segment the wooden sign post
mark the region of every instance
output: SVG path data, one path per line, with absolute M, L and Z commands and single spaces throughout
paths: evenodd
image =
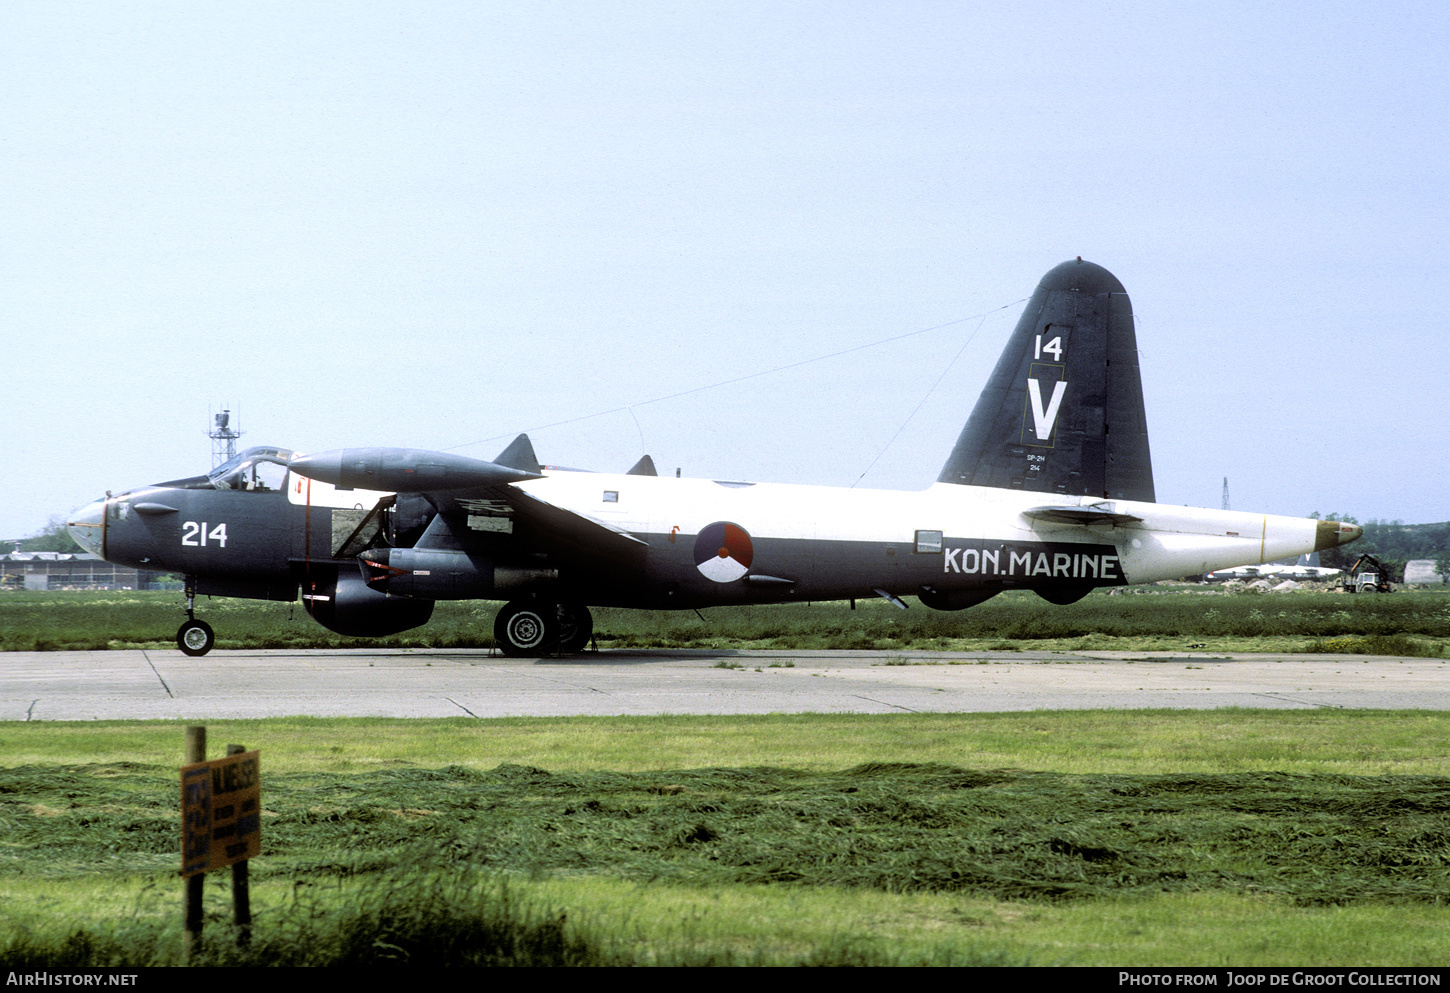
M 246 860 L 260 855 L 260 788 L 259 751 L 246 751 L 242 745 L 228 745 L 227 757 L 206 762 L 206 727 L 193 725 L 186 730 L 186 764 L 181 769 L 182 833 L 182 876 L 186 878 L 185 924 L 188 955 L 199 947 L 203 924 L 202 896 L 205 872 L 232 865 L 234 914 L 241 944 L 249 942 L 251 921 Z

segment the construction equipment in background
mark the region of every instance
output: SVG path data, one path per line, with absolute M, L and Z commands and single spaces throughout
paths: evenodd
M 1390 569 L 1371 553 L 1366 552 L 1360 556 L 1350 568 L 1346 570 L 1346 577 L 1343 588 L 1348 592 L 1368 593 L 1373 592 L 1389 593 L 1394 592 L 1389 579 Z

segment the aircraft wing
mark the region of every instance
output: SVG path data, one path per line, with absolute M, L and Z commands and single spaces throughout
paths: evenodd
M 415 547 L 470 550 L 489 540 L 489 536 L 509 535 L 524 548 L 563 556 L 573 561 L 588 560 L 617 563 L 638 558 L 649 547 L 646 541 L 608 522 L 562 508 L 509 484 L 458 491 L 425 492 L 421 493 L 439 512 Z
M 612 558 L 633 556 L 642 553 L 649 545 L 645 540 L 608 522 L 557 506 L 515 487 L 507 487 L 503 498 L 513 507 L 517 519 L 539 535 L 545 543 Z
M 610 523 L 554 505 L 510 484 L 543 477 L 527 437 L 521 435 L 493 462 L 428 451 L 396 449 L 347 449 L 294 458 L 290 467 L 298 474 L 342 486 L 366 486 L 422 496 L 439 512 L 418 542 L 418 548 L 464 548 L 490 534 L 512 534 L 537 550 L 613 560 L 641 555 L 648 542 Z

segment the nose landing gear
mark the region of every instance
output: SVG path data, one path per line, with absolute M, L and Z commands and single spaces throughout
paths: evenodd
M 182 624 L 177 633 L 176 638 L 178 646 L 182 652 L 190 656 L 201 656 L 210 651 L 214 644 L 215 638 L 212 628 L 205 622 L 192 618 Z
M 179 649 L 188 656 L 204 656 L 214 647 L 215 637 L 213 630 L 206 622 L 198 620 L 194 617 L 195 586 L 188 576 L 185 589 L 186 612 L 189 619 L 181 625 L 176 634 L 176 641 Z

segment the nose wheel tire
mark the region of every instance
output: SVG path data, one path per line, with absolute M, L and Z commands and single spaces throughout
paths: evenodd
M 215 637 L 212 628 L 205 622 L 192 619 L 182 624 L 176 635 L 177 645 L 183 653 L 189 656 L 201 656 L 206 654 L 213 648 Z

